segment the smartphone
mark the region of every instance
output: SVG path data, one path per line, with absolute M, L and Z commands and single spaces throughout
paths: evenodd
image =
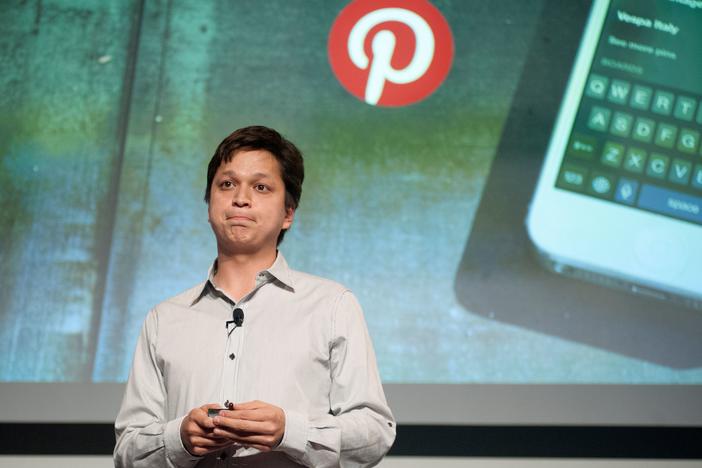
M 702 309 L 702 74 L 702 3 L 673 0 L 595 0 L 551 137 L 526 220 L 528 236 L 543 263 L 555 272 Z

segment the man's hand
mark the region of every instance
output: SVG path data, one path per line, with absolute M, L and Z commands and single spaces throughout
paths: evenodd
M 202 456 L 208 453 L 216 451 L 226 447 L 232 445 L 232 440 L 216 436 L 213 432 L 215 428 L 212 418 L 208 417 L 207 412 L 207 408 L 221 408 L 220 404 L 208 404 L 201 407 L 193 409 L 186 415 L 181 424 L 180 429 L 180 435 L 184 446 L 189 453 L 196 456 Z
M 226 438 L 241 445 L 255 448 L 263 452 L 271 451 L 279 444 L 283 437 L 285 429 L 285 414 L 281 408 L 261 401 L 252 401 L 235 405 L 232 411 L 222 411 L 213 420 L 215 427 L 213 434 L 217 437 Z

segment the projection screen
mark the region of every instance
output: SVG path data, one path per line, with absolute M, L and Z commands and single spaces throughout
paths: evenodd
M 699 426 L 702 420 L 702 271 L 681 261 L 702 257 L 702 2 L 694 0 L 583 2 L 535 1 L 220 1 L 48 1 L 2 3 L 0 159 L 0 324 L 0 421 L 111 422 L 116 414 L 141 322 L 152 306 L 204 280 L 217 252 L 203 201 L 206 165 L 217 144 L 234 129 L 253 124 L 271 125 L 300 146 L 305 156 L 306 177 L 297 217 L 281 248 L 292 267 L 338 281 L 353 289 L 363 306 L 389 400 L 400 423 L 445 424 L 613 424 Z M 647 263 L 632 265 L 608 253 L 615 267 L 577 262 L 534 243 L 528 223 L 535 190 L 550 168 L 546 155 L 562 142 L 564 159 L 544 186 L 571 201 L 624 212 L 615 224 L 599 222 L 597 208 L 574 216 L 591 221 L 592 230 L 571 229 L 557 239 L 594 258 L 610 245 L 607 235 L 632 242 L 654 229 L 657 237 L 645 246 Z M 626 165 L 633 153 L 645 156 L 641 171 Z M 651 139 L 636 139 L 640 122 L 650 125 Z M 638 107 L 634 92 L 649 93 L 648 105 Z M 392 47 L 380 43 L 381 31 L 396 39 Z M 675 240 L 682 239 L 689 250 L 676 254 Z M 669 112 L 655 105 L 668 98 Z M 634 211 L 641 225 L 626 221 Z M 382 46 L 389 56 L 373 55 Z

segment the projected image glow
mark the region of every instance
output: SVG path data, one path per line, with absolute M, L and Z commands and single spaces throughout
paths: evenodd
M 475 279 L 511 265 L 474 246 L 498 245 L 518 232 L 525 236 L 525 211 L 488 236 L 493 244 L 479 243 L 473 228 L 501 213 L 489 210 L 489 177 L 504 177 L 497 164 L 500 146 L 516 139 L 505 132 L 532 45 L 542 40 L 538 24 L 545 12 L 534 2 L 432 2 L 451 28 L 454 49 L 448 75 L 431 92 L 407 106 L 371 105 L 348 91 L 328 62 L 330 30 L 347 1 L 268 2 L 266 7 L 239 1 L 224 9 L 215 2 L 183 1 L 164 4 L 114 1 L 44 1 L 42 8 L 2 5 L 2 55 L 0 141 L 0 276 L 3 286 L 0 301 L 0 382 L 121 382 L 126 379 L 136 338 L 146 313 L 154 305 L 204 280 L 216 253 L 203 199 L 206 164 L 219 141 L 237 127 L 254 124 L 271 125 L 297 144 L 305 154 L 306 176 L 300 208 L 281 248 L 293 268 L 341 281 L 353 290 L 363 305 L 385 383 L 495 383 L 702 384 L 702 361 L 677 367 L 606 343 L 610 336 L 584 337 L 527 319 L 548 306 L 567 316 L 569 299 L 550 289 L 542 302 L 498 296 L 481 298 Z M 390 66 L 399 70 L 411 63 L 411 47 L 398 43 L 413 30 L 392 22 L 398 41 Z M 694 156 L 685 157 L 691 171 L 700 170 L 699 138 L 702 122 L 699 111 L 679 127 L 697 140 Z M 511 186 L 522 186 L 525 194 L 514 202 L 526 206 L 535 186 L 513 169 Z M 682 10 L 699 20 L 701 13 L 680 3 L 660 0 L 658 14 Z M 545 151 L 521 154 L 535 174 L 539 172 Z M 531 109 L 548 136 L 557 115 L 542 116 L 538 107 Z M 698 68 L 694 88 L 680 86 L 702 110 Z M 537 82 L 521 86 L 560 100 L 564 90 L 540 90 Z M 520 279 L 559 277 L 540 267 Z M 665 312 L 671 303 L 632 297 Z M 636 15 L 639 2 L 619 1 L 614 4 Z M 371 56 L 371 42 L 383 25 L 369 31 L 364 50 Z M 684 192 L 700 199 L 702 192 L 691 181 Z M 567 277 L 575 292 L 592 285 Z M 674 162 L 682 150 L 673 146 L 666 153 Z M 697 57 L 701 52 L 700 27 L 695 30 Z M 702 244 L 698 224 L 696 253 Z M 450 52 L 436 48 L 436 57 Z

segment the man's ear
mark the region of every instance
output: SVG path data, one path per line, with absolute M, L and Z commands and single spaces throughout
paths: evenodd
M 289 229 L 293 222 L 294 221 L 295 209 L 291 207 L 287 207 L 289 208 L 286 208 L 286 213 L 283 224 L 282 229 Z

